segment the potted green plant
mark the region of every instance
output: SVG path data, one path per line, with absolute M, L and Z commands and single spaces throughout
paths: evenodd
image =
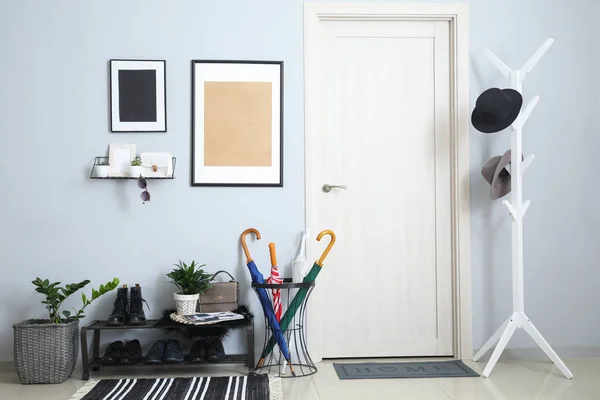
M 103 178 L 104 178 L 108 177 L 109 171 L 109 163 L 107 162 L 101 161 L 103 162 L 98 162 L 95 166 L 95 173 L 96 177 Z
M 196 313 L 198 303 L 199 295 L 211 287 L 210 279 L 213 276 L 204 272 L 203 268 L 205 264 L 198 265 L 194 260 L 188 265 L 180 260 L 179 263 L 174 265 L 178 268 L 173 269 L 167 276 L 179 291 L 174 294 L 177 312 L 178 315 L 188 315 Z
M 131 162 L 130 172 L 130 176 L 133 177 L 137 178 L 141 176 L 142 176 L 143 172 L 142 161 L 140 157 L 135 157 Z
M 80 309 L 74 309 L 72 314 L 69 310 L 61 310 L 65 300 L 88 284 L 90 280 L 59 286 L 60 282 L 51 283 L 48 279 L 37 278 L 32 282 L 36 288 L 36 292 L 43 294 L 46 298 L 42 302 L 48 311 L 48 319 L 29 319 L 13 325 L 14 333 L 14 357 L 18 376 L 23 384 L 46 384 L 63 382 L 70 377 L 77 361 L 79 345 L 79 320 L 85 317 L 84 311 L 93 301 L 117 287 L 120 281 L 116 278 L 100 286 L 98 290 L 92 288 L 92 295 L 88 298 L 85 293 L 81 294 L 82 305 Z

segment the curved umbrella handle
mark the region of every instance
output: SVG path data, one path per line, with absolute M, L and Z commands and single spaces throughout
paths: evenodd
M 247 260 L 247 262 L 251 262 L 252 260 L 247 246 L 245 242 L 245 238 L 248 233 L 254 233 L 256 237 L 256 240 L 260 240 L 261 238 L 259 231 L 253 228 L 249 228 L 244 231 L 241 236 L 241 244 Z
M 317 241 L 320 241 L 323 236 L 328 235 L 331 237 L 331 240 L 323 253 L 317 262 L 318 266 L 322 266 L 324 260 L 330 251 L 334 244 L 336 240 L 336 236 L 334 232 L 330 230 L 323 230 L 317 237 Z

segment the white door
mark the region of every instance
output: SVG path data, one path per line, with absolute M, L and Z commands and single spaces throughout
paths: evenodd
M 366 21 L 350 20 L 322 20 L 306 45 L 307 130 L 312 129 L 307 146 L 307 173 L 311 174 L 314 187 L 306 190 L 316 194 L 308 201 L 307 210 L 318 231 L 331 228 L 337 235 L 337 242 L 324 264 L 318 283 L 320 294 L 319 307 L 324 309 L 322 351 L 323 358 L 406 356 L 448 356 L 453 352 L 452 279 L 450 88 L 450 26 L 448 21 L 410 21 L 394 20 Z M 347 189 L 333 188 L 328 194 L 321 190 L 323 184 L 342 185 Z

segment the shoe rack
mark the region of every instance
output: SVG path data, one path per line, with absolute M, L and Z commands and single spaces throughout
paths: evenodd
M 148 320 L 146 325 L 128 326 L 129 325 L 118 326 L 108 326 L 106 321 L 95 321 L 88 325 L 81 328 L 82 369 L 83 367 L 82 380 L 88 380 L 90 377 L 90 370 L 96 372 L 103 368 L 128 368 L 143 367 L 149 365 L 154 367 L 179 365 L 177 366 L 186 365 L 197 368 L 207 364 L 236 363 L 242 363 L 246 365 L 250 372 L 254 371 L 255 360 L 254 339 L 254 323 L 253 319 L 246 327 L 247 345 L 245 354 L 240 354 L 226 355 L 225 359 L 217 361 L 207 361 L 200 363 L 190 363 L 186 360 L 182 363 L 145 364 L 143 361 L 137 364 L 125 364 L 106 365 L 101 363 L 100 356 L 100 340 L 102 331 L 148 330 L 158 329 L 162 335 L 165 329 L 180 328 L 181 324 L 174 322 L 167 322 L 160 320 Z M 93 337 L 91 353 L 91 360 L 89 356 L 88 334 L 93 332 Z M 227 326 L 227 321 L 219 323 L 219 327 Z

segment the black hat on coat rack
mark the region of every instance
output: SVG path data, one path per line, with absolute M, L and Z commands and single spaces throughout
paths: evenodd
M 502 131 L 511 125 L 517 118 L 520 112 L 523 102 L 522 96 L 518 91 L 511 89 L 490 88 L 483 92 L 478 98 L 471 119 L 472 125 L 479 131 L 485 133 L 494 133 Z

